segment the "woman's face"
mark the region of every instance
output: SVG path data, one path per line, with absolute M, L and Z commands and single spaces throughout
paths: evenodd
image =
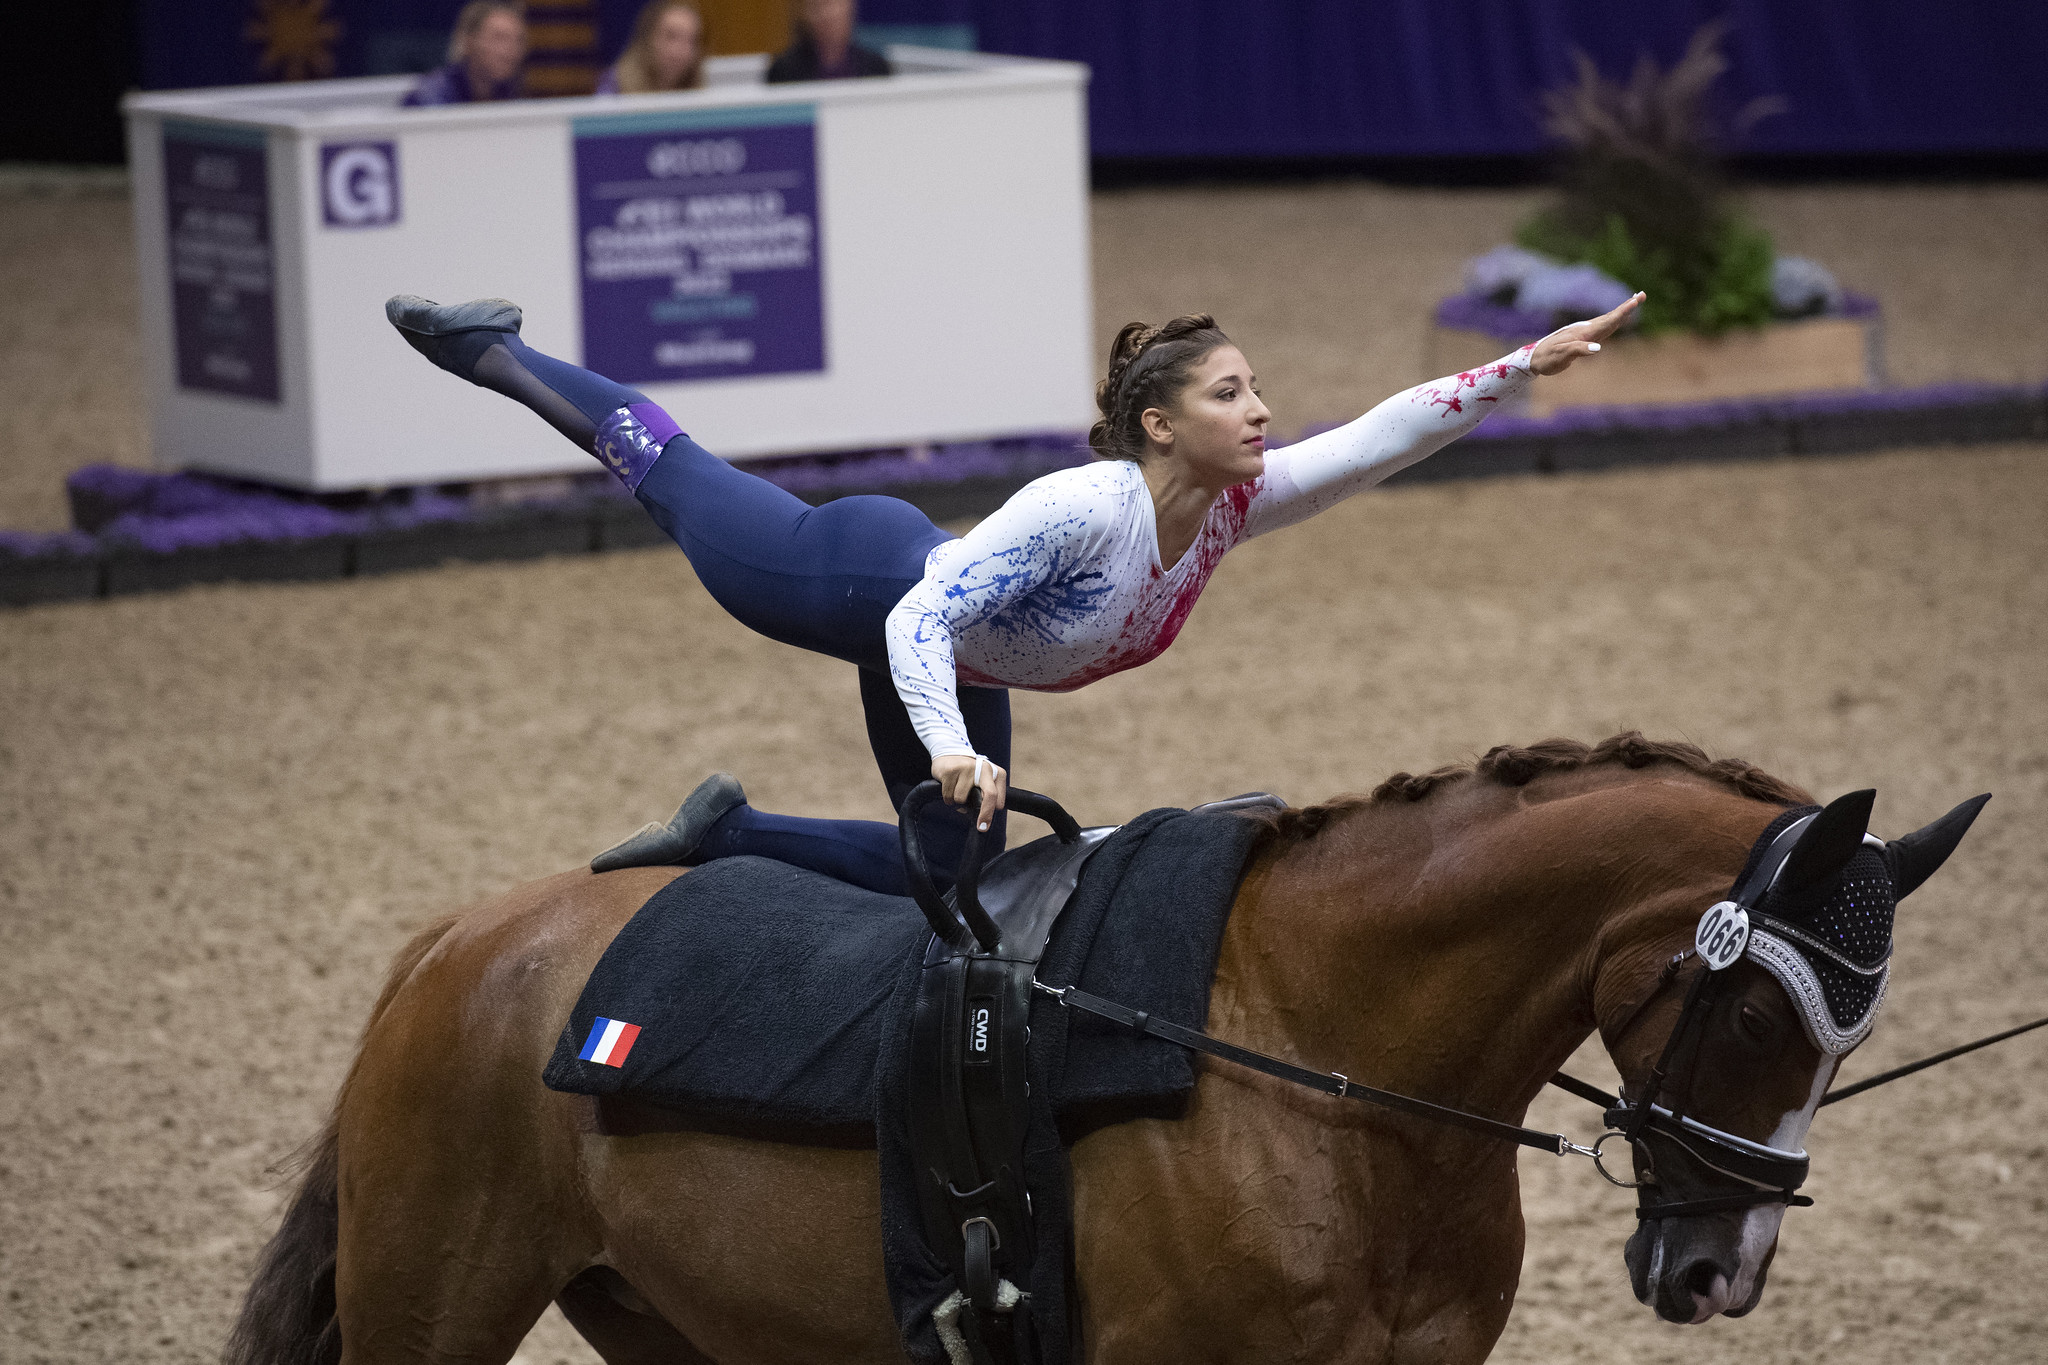
M 828 54 L 841 52 L 851 43 L 856 9 L 854 0 L 805 0 L 802 10 L 803 23 L 815 47 Z
M 1173 409 L 1148 408 L 1141 418 L 1151 445 L 1164 446 L 1169 457 L 1179 460 L 1199 484 L 1220 489 L 1258 478 L 1264 471 L 1265 433 L 1271 414 L 1258 394 L 1252 369 L 1242 352 L 1231 344 L 1214 349 L 1195 366 L 1192 379 Z
M 649 49 L 658 83 L 664 87 L 673 87 L 679 84 L 697 60 L 700 34 L 700 21 L 696 13 L 676 7 L 662 14 L 652 34 Z
M 490 11 L 471 35 L 465 47 L 465 61 L 473 76 L 488 85 L 502 84 L 516 75 L 523 60 L 525 44 L 524 21 L 514 13 L 503 9 Z

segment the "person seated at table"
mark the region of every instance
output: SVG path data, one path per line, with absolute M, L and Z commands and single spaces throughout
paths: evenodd
M 856 0 L 797 0 L 795 15 L 797 35 L 792 44 L 769 64 L 766 81 L 776 83 L 889 75 L 894 70 L 886 57 L 853 41 L 856 12 Z
M 518 98 L 526 45 L 524 7 L 520 0 L 470 0 L 459 12 L 451 37 L 446 64 L 426 74 L 401 103 L 408 108 Z
M 599 78 L 596 94 L 645 93 L 703 88 L 704 21 L 694 0 L 649 0 L 638 13 L 628 44 L 616 62 Z

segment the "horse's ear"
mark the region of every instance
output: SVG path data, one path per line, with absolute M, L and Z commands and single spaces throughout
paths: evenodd
M 1833 801 L 1815 817 L 1787 858 L 1777 882 L 1778 893 L 1803 899 L 1828 888 L 1839 876 L 1862 843 L 1876 795 L 1874 788 L 1849 793 Z
M 1991 796 L 1987 793 L 1965 801 L 1935 822 L 1886 845 L 1885 858 L 1893 883 L 1895 898 L 1900 900 L 1917 888 L 1942 865 L 1959 843 Z

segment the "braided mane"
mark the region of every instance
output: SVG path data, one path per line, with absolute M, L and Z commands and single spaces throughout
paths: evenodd
M 1421 802 L 1454 783 L 1480 779 L 1513 789 L 1545 774 L 1613 763 L 1634 770 L 1666 763 L 1718 783 L 1745 797 L 1786 806 L 1811 803 L 1809 794 L 1741 759 L 1713 759 L 1691 743 L 1654 741 L 1632 729 L 1591 745 L 1570 739 L 1550 738 L 1529 746 L 1498 745 L 1472 764 L 1444 766 L 1423 774 L 1395 773 L 1364 797 L 1342 797 L 1319 805 L 1287 809 L 1273 815 L 1275 837 L 1296 842 L 1314 837 L 1334 819 L 1370 805 Z

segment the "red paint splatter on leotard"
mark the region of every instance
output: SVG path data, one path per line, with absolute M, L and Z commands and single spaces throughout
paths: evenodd
M 1251 506 L 1263 482 L 1259 480 L 1226 489 L 1217 499 L 1196 538 L 1179 563 L 1163 574 L 1154 564 L 1143 601 L 1122 622 L 1121 641 L 1104 656 L 1054 683 L 1006 684 L 965 667 L 958 668 L 959 681 L 978 686 L 1021 686 L 1033 691 L 1066 692 L 1146 663 L 1160 655 L 1175 641 L 1221 558 L 1242 540 Z
M 1506 378 L 1514 368 L 1506 362 L 1497 362 L 1474 370 L 1461 372 L 1451 378 L 1449 393 L 1436 385 L 1417 389 L 1417 398 L 1450 413 L 1461 413 L 1465 410 L 1460 395 L 1466 388 L 1476 389 L 1485 378 Z M 1498 396 L 1479 394 L 1474 396 L 1474 402 L 1498 402 Z

